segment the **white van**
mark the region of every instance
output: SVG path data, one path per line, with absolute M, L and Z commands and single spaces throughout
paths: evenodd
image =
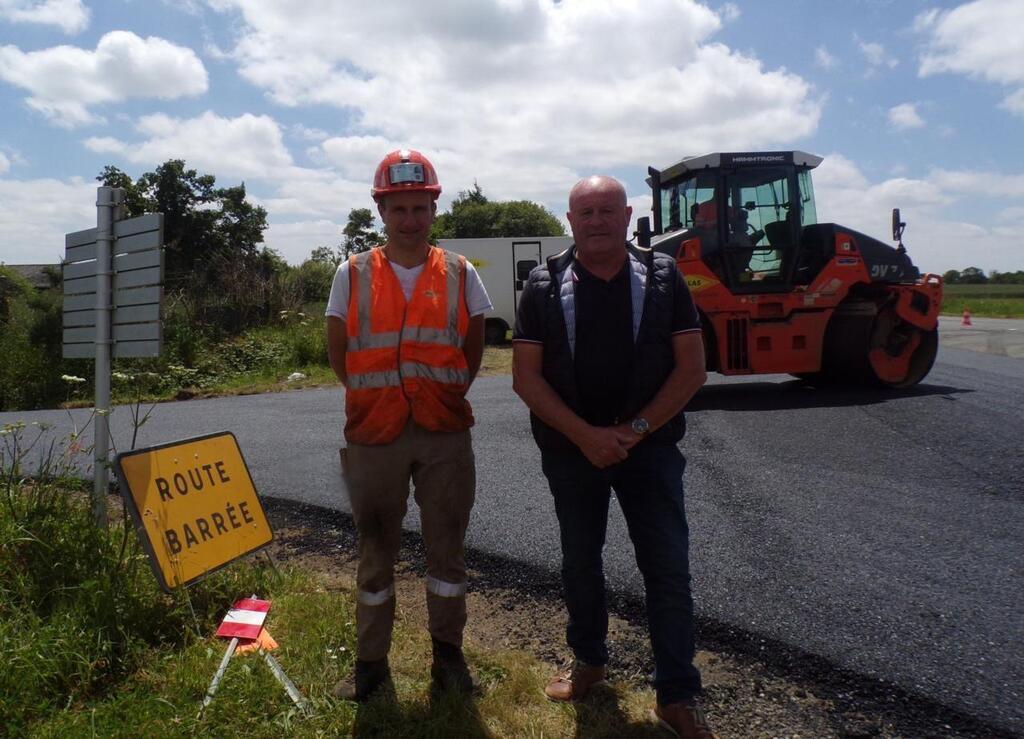
M 544 260 L 565 250 L 572 245 L 572 237 L 553 237 L 484 238 L 472 239 L 441 239 L 437 242 L 442 248 L 465 256 L 474 266 L 480 275 L 494 308 L 486 319 L 485 338 L 488 344 L 503 343 L 514 324 L 516 308 L 524 285 L 530 271 Z

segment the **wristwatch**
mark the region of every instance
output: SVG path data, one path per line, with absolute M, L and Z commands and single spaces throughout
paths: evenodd
M 650 431 L 650 424 L 644 417 L 636 417 L 631 423 L 631 428 L 633 432 L 642 437 L 646 436 Z

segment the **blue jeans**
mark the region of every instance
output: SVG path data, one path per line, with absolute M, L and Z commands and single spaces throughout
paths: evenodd
M 655 661 L 655 686 L 659 704 L 664 705 L 690 699 L 701 691 L 700 675 L 694 664 L 694 622 L 688 558 L 688 529 L 684 506 L 683 477 L 686 461 L 676 445 L 645 442 L 633 448 L 625 461 L 603 470 L 592 466 L 580 452 L 542 452 L 542 468 L 552 492 L 561 535 L 563 585 L 568 614 L 567 641 L 577 659 L 589 665 L 605 665 L 609 659 L 606 643 L 608 623 L 602 555 L 607 527 L 610 491 L 614 490 L 623 511 L 645 586 L 648 624 Z

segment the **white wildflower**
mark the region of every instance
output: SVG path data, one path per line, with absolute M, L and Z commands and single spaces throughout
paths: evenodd
M 85 378 L 80 377 L 72 375 L 65 375 L 60 376 L 62 380 L 70 384 L 78 384 L 86 382 Z

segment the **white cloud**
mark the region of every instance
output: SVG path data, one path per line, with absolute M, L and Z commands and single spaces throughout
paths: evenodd
M 233 118 L 223 118 L 209 111 L 195 118 L 181 119 L 161 114 L 143 116 L 135 126 L 144 139 L 140 141 L 126 141 L 108 137 L 93 137 L 85 140 L 85 146 L 93 152 L 119 155 L 127 161 L 147 167 L 154 167 L 171 158 L 184 158 L 189 165 L 225 177 L 251 177 L 268 179 L 288 175 L 293 166 L 291 157 L 282 140 L 282 133 L 277 123 L 269 116 L 246 114 Z
M 255 0 L 218 0 L 214 7 L 240 10 L 240 40 L 232 53 L 243 76 L 281 105 L 332 105 L 344 110 L 352 122 L 345 137 L 324 142 L 325 155 L 347 175 L 368 183 L 373 170 L 355 170 L 378 159 L 387 149 L 363 151 L 368 141 L 413 147 L 437 158 L 443 184 L 454 189 L 468 187 L 476 177 L 492 197 L 504 198 L 550 190 L 562 200 L 581 163 L 590 170 L 663 163 L 693 152 L 727 148 L 780 146 L 813 133 L 822 109 L 804 79 L 783 69 L 767 70 L 758 60 L 712 41 L 722 24 L 721 16 L 692 0 L 651 0 L 616 4 L 606 0 L 501 0 L 374 3 L 351 7 L 342 15 L 329 0 L 269 3 Z M 673 33 L 664 33 L 666 19 L 672 19 Z
M 915 22 L 915 29 L 927 34 L 927 48 L 920 60 L 919 73 L 923 76 L 945 72 L 952 72 L 981 77 L 990 81 L 1006 84 L 1024 83 L 1024 16 L 1024 4 L 1010 0 L 977 0 L 948 11 L 932 11 L 919 15 Z
M 258 199 L 274 217 L 313 217 L 319 219 L 329 219 L 347 215 L 352 208 L 375 208 L 370 193 L 370 175 L 364 182 L 345 179 L 323 170 L 295 169 L 288 178 L 280 181 L 272 196 Z
M 357 6 L 341 18 L 329 0 L 269 3 L 252 0 L 212 0 L 216 10 L 239 11 L 240 40 L 231 53 L 243 76 L 264 89 L 272 100 L 287 106 L 330 105 L 343 109 L 346 122 L 343 136 L 295 124 L 286 131 L 292 140 L 310 141 L 305 155 L 317 168 L 296 167 L 282 146 L 223 141 L 200 130 L 176 137 L 147 129 L 140 142 L 93 137 L 87 146 L 151 167 L 167 156 L 183 156 L 193 165 L 226 177 L 233 173 L 262 179 L 272 187 L 249 187 L 273 217 L 300 222 L 283 231 L 274 221 L 275 237 L 297 245 L 311 225 L 334 221 L 355 207 L 373 207 L 369 192 L 373 171 L 385 152 L 398 148 L 420 148 L 437 167 L 444 189 L 439 208 L 477 181 L 491 199 L 530 199 L 544 204 L 561 217 L 570 185 L 585 174 L 671 162 L 686 154 L 729 146 L 771 147 L 814 131 L 822 108 L 803 79 L 785 70 L 765 70 L 759 61 L 709 40 L 731 12 L 724 6 L 717 14 L 689 0 L 651 0 L 645 5 L 573 0 L 557 4 L 542 0 L 491 0 L 470 5 L 452 0 L 426 4 L 407 1 Z M 394 29 L 399 24 L 415 42 L 416 54 L 394 54 Z M 669 16 L 685 31 L 668 36 L 658 31 Z M 281 249 L 291 261 L 306 257 L 309 246 Z M 281 154 L 270 167 L 263 150 Z M 239 151 L 225 163 L 223 152 Z M 224 119 L 207 123 L 224 127 Z
M 165 5 L 191 16 L 201 17 L 203 13 L 203 7 L 202 0 L 161 0 Z
M 898 66 L 899 60 L 895 57 L 887 53 L 883 45 L 877 42 L 871 42 L 862 40 L 856 33 L 852 36 L 870 68 L 875 68 L 884 66 L 890 68 Z
M 20 180 L 0 179 L 0 241 L 0 261 L 10 264 L 27 263 L 57 263 L 64 254 L 64 235 L 69 232 L 90 228 L 96 224 L 96 183 L 78 178 L 64 181 L 52 179 Z
M 925 122 L 918 113 L 915 103 L 902 103 L 889 109 L 888 114 L 888 119 L 892 127 L 901 131 L 910 129 L 921 128 L 925 126 Z
M 68 46 L 59 46 L 28 53 L 10 45 L 0 47 L 0 79 L 29 91 L 26 103 L 60 126 L 73 127 L 100 120 L 90 110 L 90 106 L 136 98 L 172 99 L 184 96 L 201 94 L 207 90 L 207 73 L 202 63 L 192 50 L 155 37 L 142 38 L 128 31 L 114 31 L 103 35 L 94 51 Z
M 1024 86 L 1024 65 L 1024 4 L 1016 0 L 976 0 L 947 11 L 931 10 L 921 14 L 915 19 L 914 29 L 927 35 L 925 50 L 920 59 L 919 72 L 921 77 L 942 73 L 957 73 L 1008 86 L 1019 87 L 1002 100 L 1001 107 L 1017 115 L 1024 116 Z
M 2 152 L 0 152 L 0 174 L 6 173 L 10 168 L 11 163 L 7 156 Z
M 266 246 L 279 252 L 289 263 L 296 264 L 308 259 L 312 250 L 321 246 L 337 246 L 343 240 L 342 231 L 345 224 L 325 219 L 285 223 L 271 223 L 264 235 L 264 242 Z
M 134 124 L 140 138 L 89 137 L 83 142 L 90 151 L 117 156 L 149 170 L 172 158 L 184 159 L 189 166 L 217 176 L 220 181 L 247 179 L 249 199 L 267 208 L 272 218 L 313 218 L 318 222 L 347 214 L 351 208 L 372 207 L 370 185 L 374 169 L 384 153 L 399 146 L 374 137 L 334 138 L 311 150 L 315 157 L 334 165 L 334 169 L 301 167 L 295 164 L 285 143 L 282 129 L 274 119 L 266 115 L 245 114 L 228 119 L 208 111 L 194 118 L 182 119 L 162 114 L 144 116 Z M 450 200 L 452 193 L 446 193 L 442 205 Z M 435 164 L 444 158 L 434 154 Z M 290 258 L 295 249 L 286 251 Z
M 325 131 L 320 129 L 308 127 L 301 124 L 295 124 L 288 128 L 291 135 L 304 140 L 310 141 L 321 142 L 328 138 L 329 134 Z
M 1017 115 L 1024 117 L 1024 88 L 1023 88 L 1007 96 L 1001 103 L 1001 107 Z
M 52 179 L 26 180 L 0 178 L 0 263 L 56 263 L 63 254 L 65 233 L 95 226 L 96 181 L 77 178 L 64 181 Z M 278 250 L 291 264 L 303 261 L 314 247 L 340 243 L 344 220 L 352 207 L 372 207 L 368 183 L 344 182 L 325 172 L 293 170 L 274 198 L 263 199 L 250 196 L 250 200 L 270 208 L 274 217 L 301 217 L 295 222 L 271 222 L 264 234 L 266 245 Z M 302 221 L 301 215 L 314 213 Z
M 921 178 L 895 177 L 874 183 L 848 158 L 840 154 L 830 154 L 814 173 L 816 202 L 819 222 L 836 222 L 885 241 L 891 236 L 891 210 L 899 206 L 904 221 L 908 223 L 904 241 L 914 262 L 922 271 L 943 272 L 949 269 L 961 269 L 974 257 L 983 257 L 986 263 L 998 269 L 1017 269 L 1019 265 L 1019 237 L 1012 230 L 955 218 L 957 207 L 969 211 L 980 187 L 987 183 L 996 196 L 1019 201 L 1024 175 L 936 170 Z M 964 252 L 964 244 L 972 244 L 970 254 Z
M 826 47 L 822 45 L 817 47 L 815 50 L 815 64 L 820 67 L 826 69 L 832 69 L 837 63 L 837 59 L 830 53 Z
M 80 0 L 0 0 L 0 19 L 15 23 L 28 23 L 57 26 L 66 34 L 73 34 L 85 30 L 89 23 L 89 11 Z
M 402 147 L 401 143 L 391 141 L 379 136 L 348 136 L 326 139 L 321 145 L 326 161 L 333 165 L 345 175 L 353 179 L 370 181 L 377 166 L 385 153 Z
M 824 162 L 812 172 L 816 190 L 824 188 L 830 188 L 834 190 L 859 189 L 868 187 L 868 181 L 853 161 L 838 153 L 832 153 L 824 157 Z M 818 197 L 818 207 L 821 208 L 821 198 Z
M 1003 223 L 1010 223 L 1014 225 L 1024 220 L 1024 206 L 1012 206 L 1001 211 L 996 215 L 997 220 Z
M 1009 175 L 1000 173 L 970 170 L 953 170 L 935 169 L 929 174 L 929 179 L 945 190 L 961 194 L 971 194 L 1002 198 L 1011 198 L 1019 201 L 1024 199 L 1024 175 Z
M 720 11 L 720 16 L 724 22 L 732 22 L 738 19 L 741 15 L 741 10 L 734 2 L 727 2 L 722 7 Z

